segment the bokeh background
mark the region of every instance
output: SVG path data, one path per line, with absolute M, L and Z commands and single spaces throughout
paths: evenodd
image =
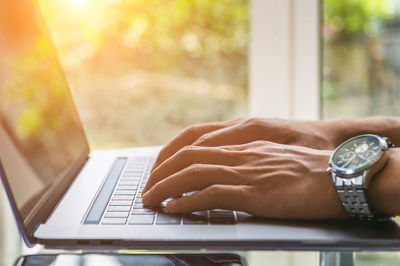
M 192 124 L 229 119 L 248 115 L 249 45 L 251 13 L 249 0 L 68 0 L 38 0 L 75 99 L 91 148 L 113 148 L 148 145 L 162 145 L 186 126 Z M 392 0 L 320 0 L 321 32 L 321 118 L 360 117 L 370 115 L 400 115 L 400 2 Z M 356 253 L 357 265 L 398 265 L 399 253 L 375 254 Z M 0 243 L 0 264 L 8 265 L 14 260 L 13 245 L 23 246 L 16 235 L 15 242 Z M 289 257 L 276 256 L 271 265 L 306 265 Z M 252 265 L 266 265 L 262 255 L 249 258 Z M 14 219 L 10 215 L 0 217 L 1 223 L 14 226 Z
M 229 119 L 247 115 L 249 9 L 247 0 L 197 1 L 189 0 L 144 0 L 95 0 L 40 0 L 40 4 L 72 90 L 92 148 L 110 148 L 161 144 L 165 143 L 179 131 L 190 124 Z
M 92 148 L 102 148 L 165 144 L 171 137 L 190 124 L 229 119 L 247 115 L 248 77 L 249 19 L 250 15 L 249 0 L 168 0 L 164 1 L 116 0 L 39 0 L 45 18 L 72 90 Z M 385 114 L 390 115 L 399 114 L 400 85 L 400 2 L 393 0 L 322 0 L 321 5 L 321 45 L 322 61 L 321 112 L 323 118 L 352 117 Z
M 343 117 L 359 117 L 373 115 L 400 115 L 400 109 L 400 47 L 400 1 L 390 0 L 353 0 L 349 1 L 331 0 L 323 0 L 322 5 L 323 18 L 322 29 L 322 104 L 323 108 L 322 113 L 324 118 Z

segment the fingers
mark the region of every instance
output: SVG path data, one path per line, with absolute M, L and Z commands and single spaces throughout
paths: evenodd
M 268 145 L 268 148 L 272 148 L 276 146 L 277 146 L 277 144 L 269 141 L 263 140 L 258 140 L 250 142 L 241 144 L 239 144 L 227 145 L 219 146 L 216 148 L 232 151 L 242 151 L 261 150 L 265 150 L 265 146 Z
M 232 166 L 238 164 L 243 157 L 245 153 L 239 152 L 229 151 L 225 149 L 216 148 L 212 147 L 206 147 L 186 146 L 165 161 L 158 167 L 154 170 L 144 189 L 143 188 L 143 193 L 147 192 L 153 185 L 168 177 L 173 174 L 178 172 L 187 167 L 194 164 L 216 164 L 228 166 Z
M 194 142 L 200 137 L 205 134 L 222 128 L 228 127 L 237 123 L 243 119 L 236 119 L 234 120 L 196 125 L 189 127 L 184 130 L 179 134 L 169 143 L 161 150 L 155 163 L 153 166 L 152 171 L 158 167 L 161 163 L 174 154 L 179 150 L 184 147 L 190 145 Z
M 154 185 L 149 191 L 144 193 L 143 198 L 143 202 L 145 205 L 154 206 L 158 205 L 163 201 L 169 198 L 182 195 L 183 193 L 202 190 L 210 186 L 217 184 L 223 184 L 236 185 L 244 183 L 244 178 L 232 168 L 224 166 L 200 164 L 194 164 L 176 173 Z
M 260 134 L 259 130 L 250 130 L 248 123 L 236 123 L 234 125 L 216 130 L 205 134 L 198 138 L 193 144 L 197 146 L 218 146 L 231 145 L 236 144 L 234 145 L 242 144 L 254 141 L 265 138 L 267 134 Z
M 196 211 L 215 209 L 221 209 L 245 211 L 249 212 L 251 209 L 251 193 L 249 193 L 247 186 L 218 185 L 214 185 L 189 196 L 185 196 L 168 202 L 166 207 L 168 212 L 175 213 L 190 213 Z

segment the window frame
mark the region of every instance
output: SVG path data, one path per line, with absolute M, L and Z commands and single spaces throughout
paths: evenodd
M 321 13 L 319 0 L 307 0 L 303 1 L 289 0 L 252 0 L 251 5 L 249 67 L 249 116 L 273 117 L 299 119 L 319 119 L 321 115 L 321 105 L 320 88 L 321 81 L 320 47 L 320 33 Z
M 302 1 L 290 0 L 251 0 L 250 31 L 249 72 L 249 115 L 253 116 L 316 120 L 321 118 L 321 34 L 321 5 L 319 0 L 306 0 Z M 279 254 L 284 261 L 282 265 L 293 263 L 293 265 L 302 265 L 306 262 L 315 266 L 319 264 L 319 252 L 313 252 L 303 253 L 297 252 Z M 274 261 L 278 255 L 272 252 L 266 254 L 250 252 L 248 261 Z

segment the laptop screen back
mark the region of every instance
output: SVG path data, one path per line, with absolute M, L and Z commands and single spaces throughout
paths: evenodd
M 19 214 L 26 225 L 30 215 L 49 190 L 61 177 L 65 176 L 74 164 L 88 148 L 85 136 L 74 106 L 67 83 L 59 66 L 55 52 L 37 8 L 31 1 L 15 0 L 2 0 L 0 4 L 0 160 L 11 191 Z

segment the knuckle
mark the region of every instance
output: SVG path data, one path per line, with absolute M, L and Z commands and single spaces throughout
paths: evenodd
M 207 133 L 203 135 L 198 139 L 198 142 L 204 142 L 212 138 L 213 134 L 211 133 Z
M 199 127 L 199 125 L 191 125 L 184 129 L 183 134 L 188 135 L 194 134 L 193 133 L 198 131 Z
M 256 146 L 261 146 L 266 144 L 271 145 L 273 145 L 273 143 L 265 140 L 257 140 L 252 143 Z
M 211 197 L 213 196 L 217 196 L 224 190 L 224 186 L 219 184 L 215 184 L 211 186 L 206 189 L 207 191 Z
M 243 127 L 248 130 L 254 131 L 258 131 L 263 130 L 263 119 L 258 117 L 252 117 L 245 120 L 242 123 L 242 125 Z
M 261 118 L 257 117 L 253 117 L 249 120 L 253 123 L 259 123 L 261 120 Z
M 196 164 L 191 164 L 191 165 L 187 167 L 187 172 L 189 172 L 191 174 L 196 174 L 200 172 L 201 172 L 206 169 L 206 165 L 195 163 Z
M 245 124 L 249 125 L 253 125 L 258 124 L 260 123 L 262 119 L 258 117 L 251 117 L 244 121 Z
M 191 145 L 184 147 L 178 151 L 177 156 L 183 160 L 187 161 L 189 160 L 193 160 L 192 156 L 193 157 L 196 153 L 196 150 L 199 150 L 199 147 Z
M 191 152 L 195 150 L 198 150 L 199 148 L 198 146 L 192 145 L 188 145 L 184 147 L 184 150 L 187 152 Z
M 180 149 L 178 153 L 179 155 L 183 156 L 187 156 L 191 154 L 195 148 L 194 146 L 188 145 L 190 146 L 186 146 Z

